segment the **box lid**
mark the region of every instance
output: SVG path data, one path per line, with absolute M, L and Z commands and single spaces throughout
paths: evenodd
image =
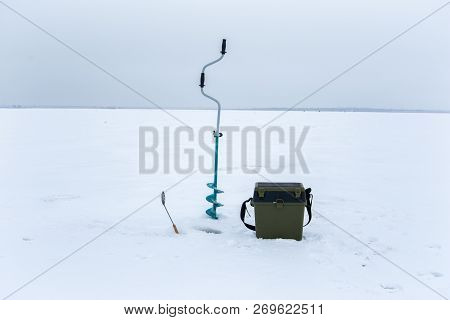
M 306 202 L 305 190 L 302 183 L 282 182 L 278 183 L 266 182 L 257 182 L 255 185 L 253 200 L 254 203 L 263 202 L 276 202 L 277 200 L 281 200 L 286 203 L 291 203 Z

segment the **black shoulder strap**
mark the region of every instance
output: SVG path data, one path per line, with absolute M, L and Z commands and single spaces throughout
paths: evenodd
M 311 193 L 311 188 L 307 188 L 305 191 L 306 195 L 306 200 L 307 202 L 306 207 L 308 215 L 309 220 L 308 221 L 304 226 L 304 227 L 308 225 L 311 221 L 312 217 L 312 204 L 313 196 Z
M 306 196 L 306 200 L 307 202 L 306 207 L 308 215 L 308 221 L 303 227 L 307 226 L 311 221 L 312 219 L 312 206 L 313 194 L 311 194 L 311 188 L 309 188 L 305 190 Z M 241 219 L 245 226 L 249 229 L 253 231 L 256 231 L 255 226 L 248 224 L 245 222 L 245 218 L 246 204 L 252 200 L 252 198 L 249 198 L 249 199 L 243 202 L 241 207 L 240 216 Z
M 240 213 L 240 217 L 245 226 L 249 229 L 253 231 L 256 231 L 255 226 L 248 224 L 244 221 L 245 219 L 246 203 L 251 201 L 252 199 L 253 198 L 249 198 L 249 199 L 243 202 L 242 204 Z

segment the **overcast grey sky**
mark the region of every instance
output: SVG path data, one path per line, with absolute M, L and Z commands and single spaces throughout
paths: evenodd
M 446 1 L 386 1 L 326 0 L 306 1 L 168 0 L 164 1 L 134 0 L 2 0 L 163 107 L 191 108 L 212 106 L 201 94 L 198 85 L 200 71 L 204 64 L 218 57 L 222 37 L 228 38 L 228 52 L 224 60 L 207 71 L 207 91 L 220 99 L 225 107 L 255 107 L 288 108 L 321 85 L 440 6 Z M 300 107 L 362 107 L 450 109 L 450 5 L 357 67 L 304 103 Z M 80 58 L 0 4 L 0 105 L 115 106 L 152 106 L 137 96 Z

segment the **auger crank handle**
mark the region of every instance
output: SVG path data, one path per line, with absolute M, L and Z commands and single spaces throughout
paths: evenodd
M 205 85 L 205 75 L 202 71 L 200 81 L 200 86 L 202 89 Z
M 223 39 L 222 42 L 222 48 L 221 53 L 223 56 L 226 52 L 226 39 Z

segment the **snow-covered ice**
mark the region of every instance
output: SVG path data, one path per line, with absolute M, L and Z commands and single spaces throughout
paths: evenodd
M 240 142 L 233 144 L 233 172 L 227 172 L 227 144 L 225 138 L 221 150 L 219 185 L 225 192 L 219 199 L 226 205 L 219 209 L 221 218 L 214 222 L 203 213 L 208 206 L 204 198 L 209 192 L 205 184 L 211 180 L 212 174 L 197 172 L 192 174 L 170 173 L 139 174 L 139 126 L 176 127 L 178 123 L 160 110 L 0 110 L 0 296 L 6 296 L 65 257 L 63 261 L 10 297 L 14 299 L 390 299 L 441 299 L 434 290 L 445 296 L 450 297 L 450 195 L 450 114 L 334 113 L 289 112 L 273 124 L 285 128 L 311 126 L 302 150 L 310 172 L 269 174 L 262 167 L 260 175 L 239 171 Z M 239 207 L 250 196 L 256 181 L 264 181 L 263 176 L 273 181 L 299 181 L 312 188 L 315 196 L 313 222 L 305 229 L 303 241 L 279 240 L 260 240 L 239 221 Z M 273 111 L 223 111 L 223 126 L 261 126 L 279 113 Z M 197 131 L 201 126 L 215 124 L 215 111 L 186 111 L 170 111 Z M 167 205 L 182 235 L 174 235 L 159 199 L 159 192 L 167 189 Z M 93 241 L 97 236 L 153 198 L 151 203 Z M 271 153 L 275 158 L 281 152 L 282 146 L 274 145 Z M 357 238 L 381 254 L 385 259 L 355 239 Z M 256 151 L 249 146 L 249 158 Z

